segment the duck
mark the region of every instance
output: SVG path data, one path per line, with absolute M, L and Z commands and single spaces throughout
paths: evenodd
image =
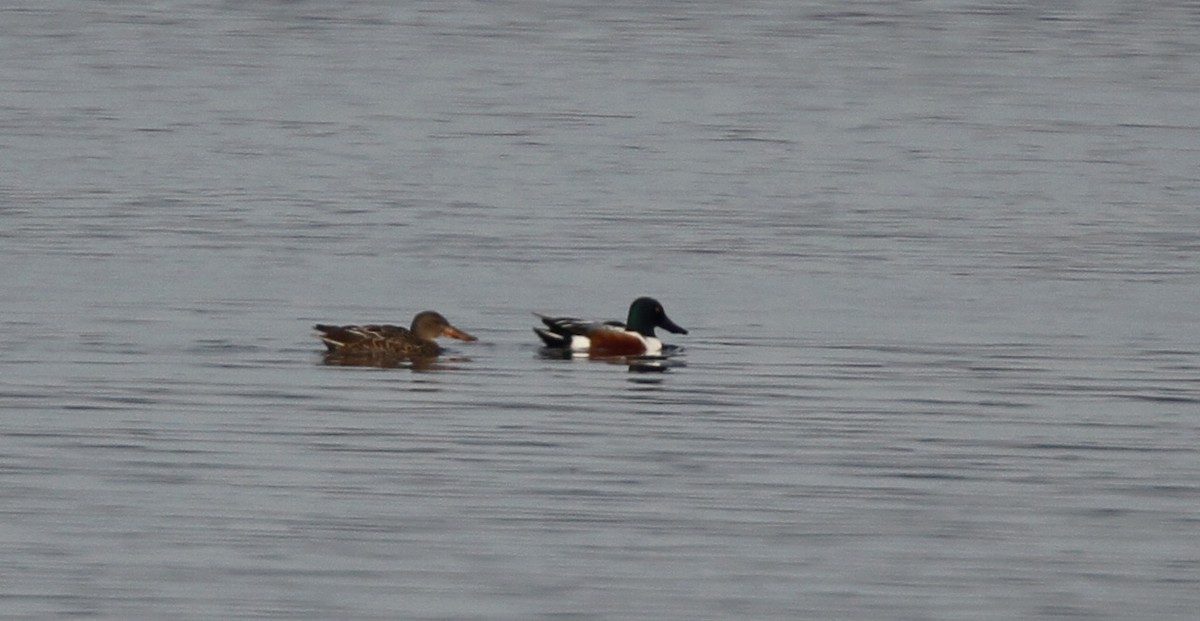
M 652 297 L 639 297 L 631 303 L 626 322 L 612 321 L 597 322 L 570 317 L 549 316 L 536 313 L 546 327 L 533 327 L 534 331 L 547 348 L 587 354 L 596 357 L 619 356 L 659 355 L 665 347 L 655 334 L 655 328 L 661 328 L 675 334 L 688 334 L 687 330 L 676 324 L 666 315 L 662 304 Z
M 371 356 L 401 358 L 434 358 L 443 352 L 434 339 L 442 336 L 468 342 L 477 341 L 476 337 L 450 324 L 442 314 L 432 311 L 424 311 L 415 315 L 409 328 L 389 324 L 347 325 L 340 326 L 317 323 L 318 338 L 328 347 L 327 356 Z

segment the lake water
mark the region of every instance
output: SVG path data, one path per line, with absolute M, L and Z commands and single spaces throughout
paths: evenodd
M 904 619 L 1194 619 L 1200 604 L 1200 11 L 1195 3 L 965 1 L 876 2 L 290 1 L 39 1 L 0 7 L 0 498 L 0 617 L 7 619 Z M 633 297 L 653 294 L 690 334 L 664 337 L 684 349 L 667 372 L 635 373 L 623 365 L 540 356 L 531 311 L 620 320 Z M 429 307 L 481 340 L 452 344 L 438 369 L 323 366 L 312 323 L 401 322 Z

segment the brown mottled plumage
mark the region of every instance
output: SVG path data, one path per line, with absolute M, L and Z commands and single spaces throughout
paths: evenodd
M 429 358 L 437 356 L 442 351 L 434 339 L 444 336 L 464 341 L 475 341 L 475 337 L 454 327 L 441 314 L 431 311 L 423 311 L 414 317 L 411 329 L 393 325 L 351 325 L 339 326 L 319 324 L 314 327 L 322 334 L 318 335 L 328 349 L 328 355 L 349 356 L 383 356 L 401 358 Z

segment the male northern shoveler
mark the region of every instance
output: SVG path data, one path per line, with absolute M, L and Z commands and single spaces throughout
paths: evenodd
M 547 327 L 532 328 L 547 347 L 587 353 L 594 356 L 623 356 L 661 353 L 664 344 L 655 336 L 655 328 L 659 327 L 676 334 L 688 334 L 687 330 L 679 326 L 669 319 L 658 301 L 648 297 L 640 297 L 631 304 L 625 324 L 617 321 L 597 322 L 568 317 L 551 317 L 535 313 Z
M 322 334 L 318 336 L 328 348 L 328 355 L 349 356 L 372 356 L 402 358 L 429 358 L 437 356 L 442 350 L 433 339 L 444 336 L 464 341 L 476 341 L 475 337 L 451 325 L 440 313 L 425 310 L 415 316 L 409 329 L 393 325 L 352 325 L 338 326 L 319 324 L 314 327 Z

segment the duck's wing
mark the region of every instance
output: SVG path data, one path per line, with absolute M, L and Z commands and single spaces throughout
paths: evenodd
M 555 334 L 566 336 L 578 334 L 579 335 L 585 334 L 592 322 L 573 317 L 558 317 L 541 315 L 537 315 L 549 331 Z
M 322 324 L 318 324 L 315 328 L 320 333 L 317 337 L 322 340 L 330 351 L 334 351 L 346 349 L 388 349 L 384 346 L 391 341 L 411 339 L 411 332 L 406 328 L 388 324 L 350 325 L 338 326 Z
M 617 321 L 599 321 L 587 320 L 574 317 L 548 316 L 536 313 L 546 327 L 535 327 L 534 331 L 548 347 L 570 347 L 577 342 L 575 337 L 585 337 L 589 339 L 598 336 L 602 338 L 610 338 L 625 331 L 626 327 L 624 323 Z

